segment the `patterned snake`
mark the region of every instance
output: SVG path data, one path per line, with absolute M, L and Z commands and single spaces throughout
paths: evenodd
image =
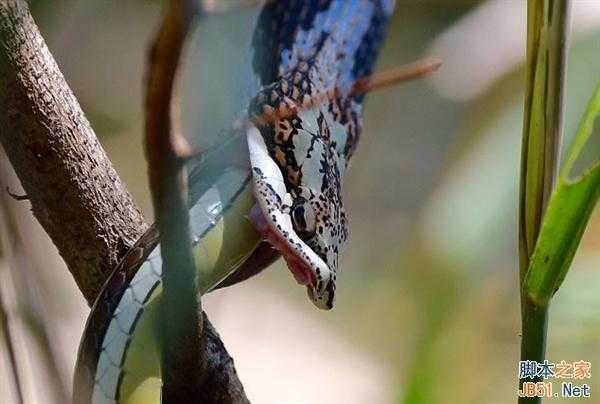
M 320 309 L 331 309 L 334 303 L 338 259 L 348 236 L 348 224 L 342 201 L 343 176 L 357 144 L 362 125 L 363 96 L 350 92 L 356 81 L 371 74 L 395 0 L 280 0 L 265 4 L 258 17 L 251 43 L 251 70 L 257 89 L 247 105 L 249 128 L 228 130 L 217 145 L 202 157 L 190 174 L 190 221 L 193 238 L 193 248 L 201 293 L 240 281 L 265 268 L 281 255 L 299 284 L 306 286 L 310 300 Z M 80 403 L 160 403 L 160 357 L 157 339 L 157 320 L 161 296 L 161 258 L 156 231 L 152 230 L 142 237 L 111 276 L 93 307 L 81 343 L 75 372 L 74 401 Z M 313 101 L 324 94 L 324 102 Z

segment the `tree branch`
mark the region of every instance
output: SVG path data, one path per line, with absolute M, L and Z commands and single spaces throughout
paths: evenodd
M 121 258 L 147 228 L 141 213 L 111 164 L 53 58 L 30 15 L 25 1 L 13 0 L 1 0 L 0 5 L 0 140 L 30 200 L 34 214 L 54 242 L 86 299 L 91 304 L 107 278 Z
M 86 299 L 92 303 L 115 266 L 124 258 L 131 247 L 144 233 L 148 226 L 110 162 L 48 49 L 31 16 L 25 0 L 0 0 L 0 140 L 31 202 L 34 214 L 54 242 Z M 211 399 L 202 402 L 229 403 L 247 402 L 232 361 L 219 338 L 204 315 L 205 349 L 202 353 L 204 393 Z M 151 227 L 144 238 L 153 240 Z

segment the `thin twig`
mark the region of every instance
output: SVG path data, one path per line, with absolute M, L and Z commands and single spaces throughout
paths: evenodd
M 21 195 L 17 194 L 12 192 L 8 186 L 7 185 L 6 190 L 7 194 L 17 201 L 24 201 L 29 200 L 29 196 L 25 194 Z
M 422 78 L 438 70 L 442 64 L 442 60 L 435 58 L 425 58 L 400 67 L 395 68 L 379 73 L 373 75 L 369 77 L 357 80 L 352 89 L 350 95 L 354 96 L 364 94 L 368 92 L 377 91 L 398 84 L 416 79 Z
M 356 80 L 350 92 L 346 95 L 351 97 L 358 96 L 371 92 L 378 91 L 391 86 L 400 84 L 417 79 L 425 77 L 439 69 L 442 64 L 442 60 L 435 58 L 424 58 L 411 63 L 365 77 Z M 248 128 L 252 125 L 262 125 L 275 122 L 282 119 L 288 119 L 297 115 L 303 110 L 309 109 L 315 106 L 340 96 L 340 89 L 333 88 L 329 91 L 318 93 L 303 101 L 302 105 L 294 103 L 290 100 L 287 105 L 288 108 L 280 108 L 270 113 L 263 113 L 250 119 L 236 121 L 233 125 L 234 129 Z
M 443 63 L 439 58 L 429 57 L 411 63 L 358 79 L 351 90 L 348 96 L 357 96 L 372 92 L 379 91 L 385 88 L 425 77 L 433 73 L 439 69 Z M 245 130 L 258 123 L 263 124 L 276 122 L 278 120 L 292 118 L 304 110 L 325 102 L 340 94 L 335 89 L 331 91 L 315 94 L 302 105 L 295 105 L 290 104 L 288 109 L 279 109 L 270 114 L 264 113 L 251 119 L 247 118 L 236 120 L 232 125 L 232 129 L 237 130 Z M 181 159 L 182 164 L 188 161 L 202 156 L 203 150 L 197 150 L 187 149 L 176 158 Z
M 187 142 L 175 127 L 172 114 L 175 82 L 185 42 L 195 17 L 187 2 L 180 0 L 171 0 L 150 52 L 146 93 L 146 150 L 148 158 L 150 182 L 154 207 L 161 239 L 161 251 L 163 259 L 163 281 L 161 335 L 161 361 L 163 380 L 162 396 L 165 403 L 199 402 L 201 390 L 202 364 L 200 360 L 203 351 L 201 303 L 197 285 L 195 266 L 190 239 L 188 203 L 187 176 L 181 158 L 190 154 L 190 148 Z

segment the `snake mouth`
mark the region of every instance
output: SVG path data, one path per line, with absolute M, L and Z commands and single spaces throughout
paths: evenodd
M 249 218 L 260 233 L 273 247 L 280 251 L 293 275 L 298 283 L 306 286 L 308 295 L 312 302 L 320 309 L 331 309 L 333 305 L 335 286 L 333 282 L 332 272 L 324 260 L 318 255 L 298 236 L 293 227 L 289 211 L 292 204 L 292 199 L 285 186 L 281 171 L 269 154 L 261 134 L 255 126 L 248 130 L 247 136 L 253 175 L 253 189 L 256 201 L 256 205 L 250 211 Z
M 316 277 L 311 267 L 311 263 L 301 257 L 297 250 L 300 246 L 294 244 L 290 239 L 291 237 L 286 238 L 282 231 L 277 231 L 277 227 L 272 225 L 265 217 L 258 203 L 253 206 L 250 212 L 249 218 L 265 240 L 269 242 L 271 246 L 281 253 L 294 277 L 299 284 L 314 287 L 316 287 L 317 282 Z

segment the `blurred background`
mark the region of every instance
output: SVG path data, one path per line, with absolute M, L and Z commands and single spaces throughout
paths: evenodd
M 345 180 L 345 201 L 351 222 L 351 238 L 342 260 L 336 307 L 332 312 L 318 312 L 281 262 L 246 283 L 208 295 L 202 302 L 233 358 L 250 400 L 256 403 L 515 403 L 520 337 L 516 225 L 523 100 L 526 0 L 456 1 L 452 0 L 398 1 L 378 68 L 391 68 L 430 54 L 444 60 L 443 68 L 432 77 L 368 95 L 363 138 Z M 148 218 L 152 217 L 142 139 L 142 83 L 147 45 L 160 17 L 161 1 L 31 1 L 33 14 L 49 46 L 113 162 Z M 27 403 L 54 403 L 70 393 L 73 366 L 88 307 L 49 240 L 31 216 L 27 202 L 17 202 L 3 195 L 2 201 L 21 242 L 18 271 L 9 271 L 6 250 L 0 261 L 1 289 Z M 185 131 L 201 144 L 210 145 L 240 105 L 235 89 L 244 79 L 239 73 L 256 9 L 249 8 L 206 18 L 197 29 L 186 63 L 182 89 L 182 108 Z M 600 258 L 600 210 L 596 209 L 572 268 L 551 309 L 547 358 L 551 361 L 592 361 L 591 397 L 600 394 Z M 566 103 L 566 142 L 575 131 L 585 105 L 600 77 L 600 1 L 581 0 L 574 2 Z M 0 346 L 0 402 L 14 402 L 5 344 Z M 2 185 L 19 194 L 21 189 L 4 160 Z M 50 375 L 58 376 L 63 388 L 47 392 Z

